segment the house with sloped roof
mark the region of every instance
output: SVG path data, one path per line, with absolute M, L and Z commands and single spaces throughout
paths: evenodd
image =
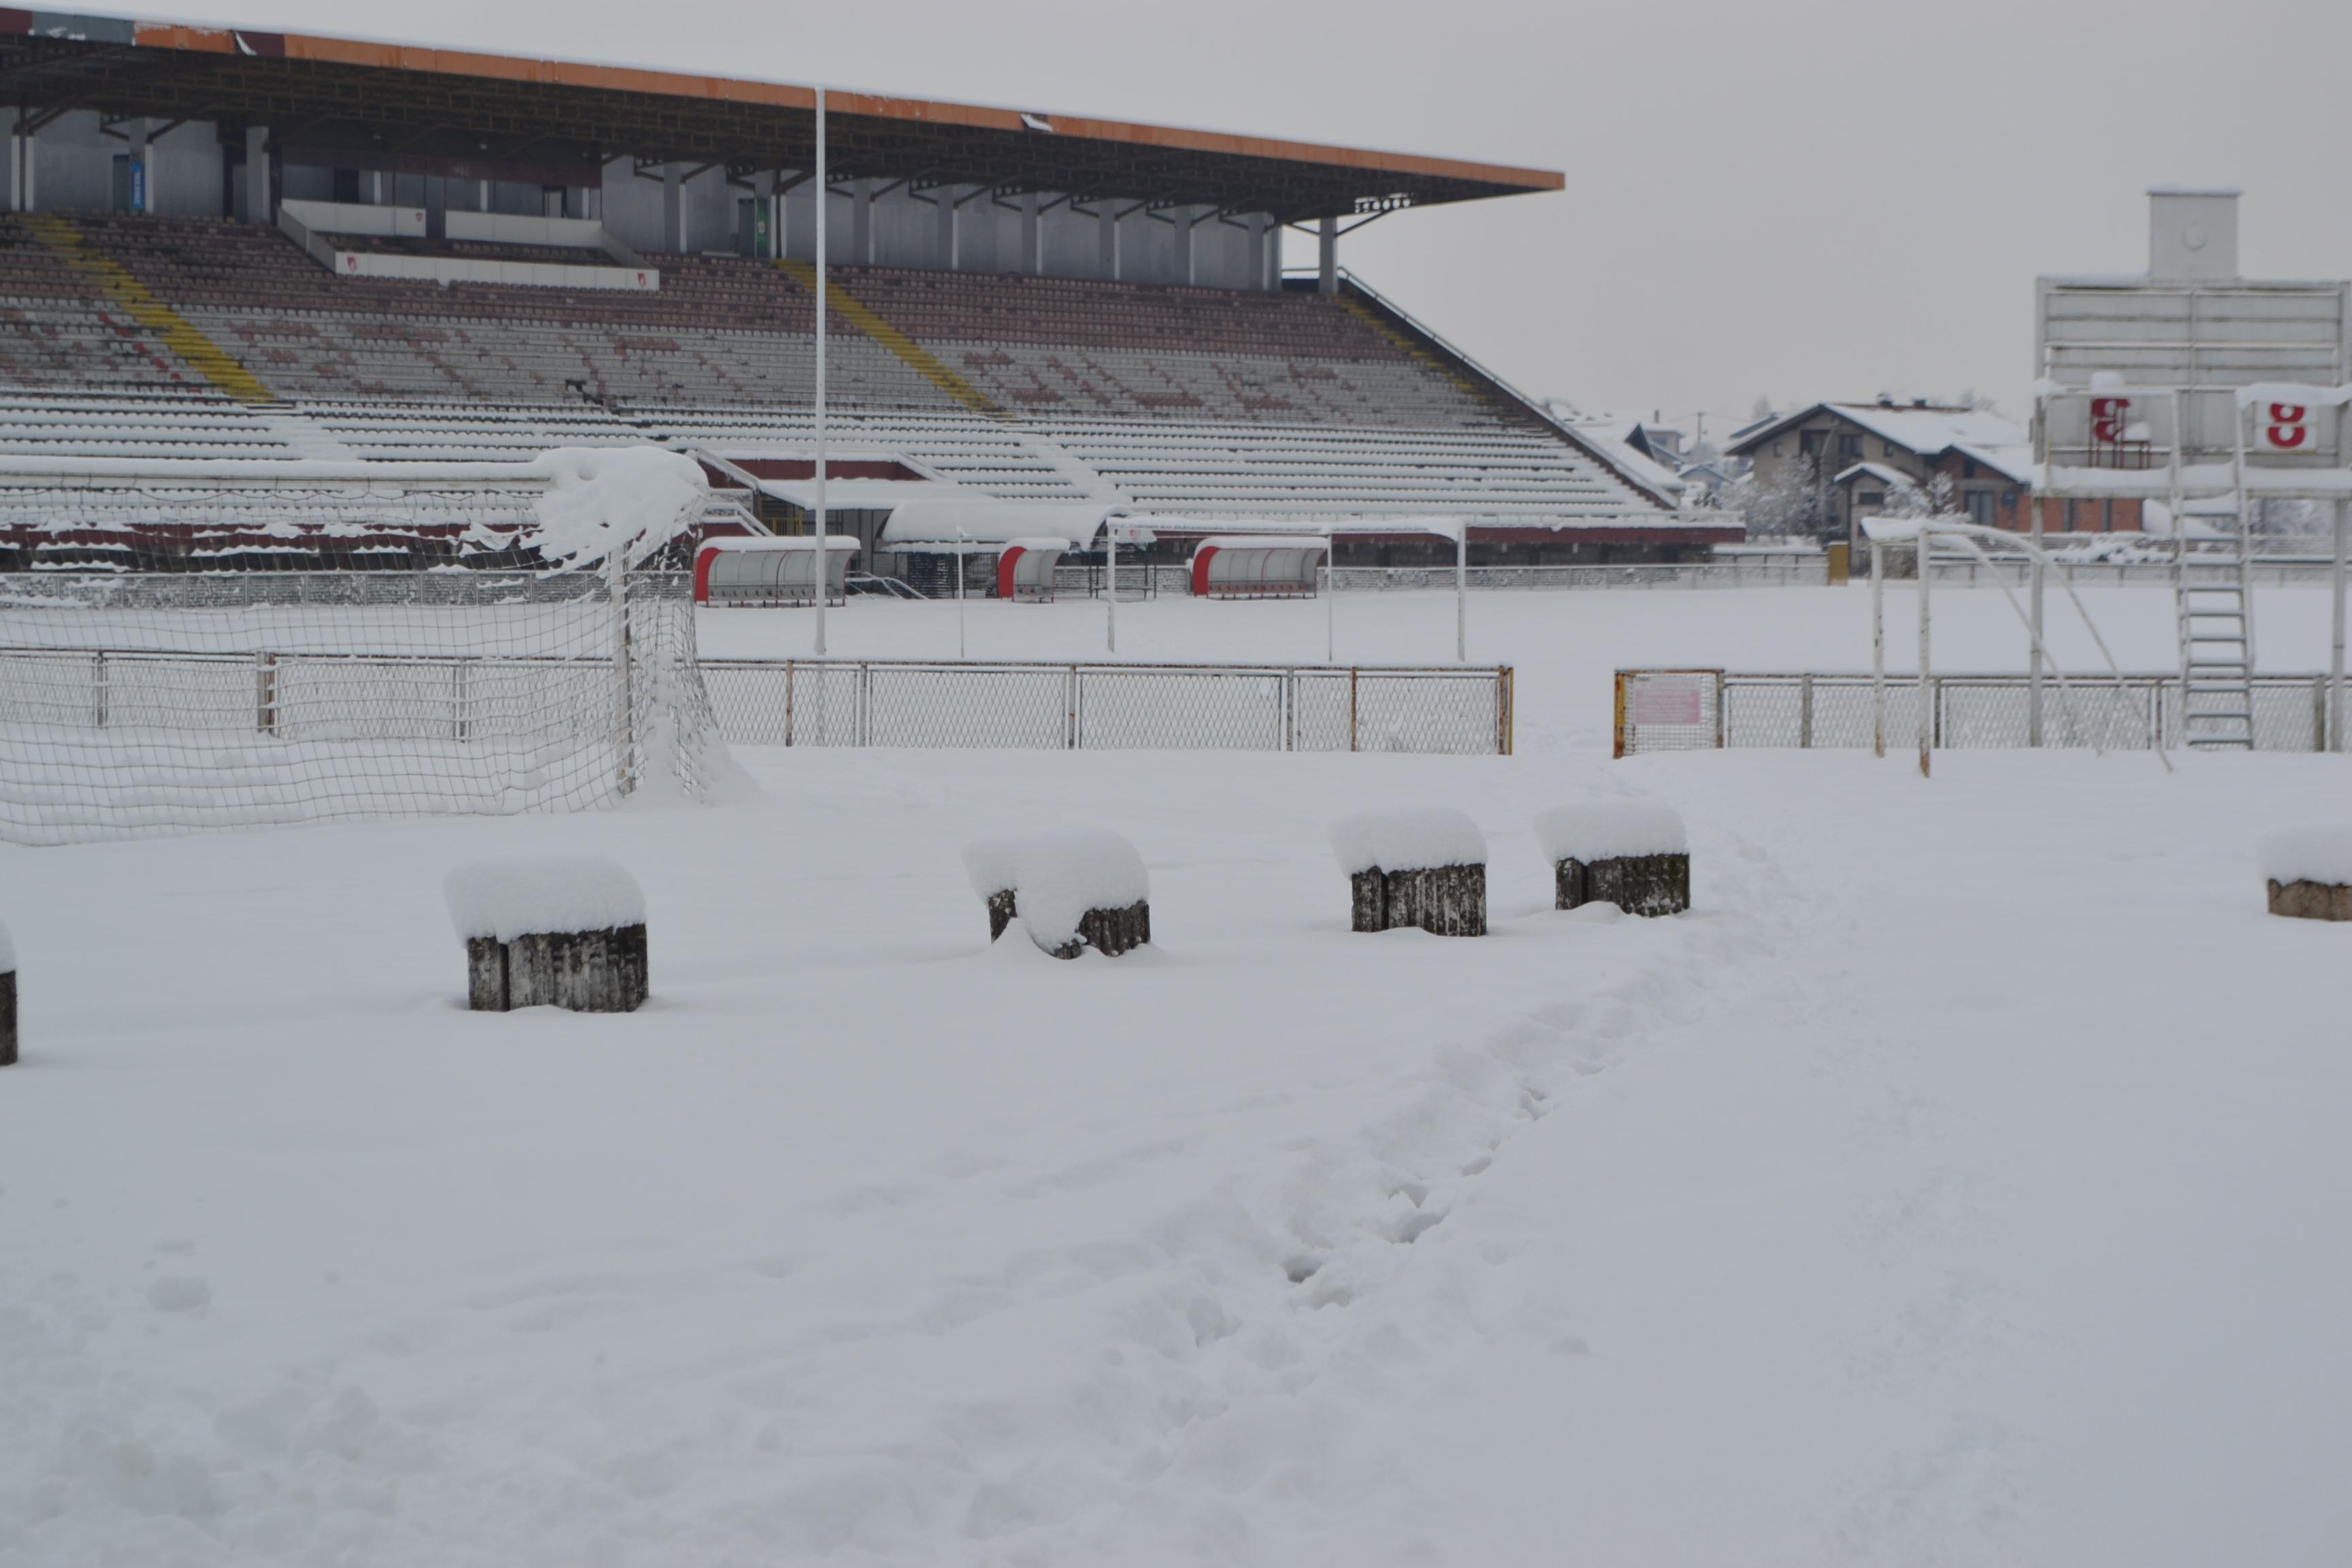
M 2031 525 L 2032 463 L 2029 432 L 1990 410 L 1883 397 L 1869 403 L 1820 403 L 1742 431 L 1727 451 L 1747 458 L 1759 489 L 1809 489 L 1815 499 L 1814 532 L 1824 539 L 1853 539 L 1855 519 L 1880 511 L 1901 485 L 1926 486 L 1940 474 L 1951 482 L 1954 508 L 1981 525 L 2022 531 Z M 2045 508 L 2044 529 L 2053 533 L 2138 529 L 2140 521 L 2135 501 L 2084 516 L 2074 506 L 2053 503 Z

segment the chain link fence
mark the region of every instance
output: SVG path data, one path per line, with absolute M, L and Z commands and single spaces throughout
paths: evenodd
M 737 744 L 1056 750 L 1194 750 L 1509 754 L 1512 737 L 1513 671 L 1508 668 L 1339 668 L 1123 664 L 944 663 L 873 660 L 704 660 L 700 670 L 725 740 Z
M 1687 671 L 1621 671 L 1618 679 L 1618 753 L 1715 748 L 1866 749 L 1874 744 L 1873 681 L 1867 674 Z M 2071 678 L 2063 689 L 2053 678 L 2043 681 L 2042 746 L 2055 748 L 2146 749 L 2152 730 L 2158 746 L 2181 745 L 2179 680 L 2178 675 L 2132 675 L 2118 685 L 2109 678 Z M 1927 705 L 1935 749 L 2021 749 L 2032 745 L 2031 687 L 2024 674 L 1932 676 Z M 2327 750 L 2328 686 L 2325 676 L 2271 675 L 2252 679 L 2255 749 L 2267 752 L 2309 752 Z M 1916 749 L 1923 705 L 1916 676 L 1888 676 L 1885 688 L 1885 744 L 1890 752 Z

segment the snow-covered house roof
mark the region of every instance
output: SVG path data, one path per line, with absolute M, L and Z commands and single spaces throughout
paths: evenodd
M 1568 425 L 1571 431 L 1604 451 L 1601 454 L 1636 482 L 1667 497 L 1678 496 L 1685 487 L 1674 469 L 1659 460 L 1648 444 L 1640 421 L 1599 416 L 1576 419 Z
M 1914 404 L 1824 402 L 1750 428 L 1739 436 L 1727 449 L 1734 455 L 1745 453 L 1819 413 L 1827 412 L 1922 458 L 1933 458 L 1955 451 L 2019 483 L 2030 482 L 2032 470 L 2030 437 L 2024 429 L 1990 410 Z
M 1882 464 L 1865 461 L 1853 464 L 1837 474 L 1832 480 L 1832 484 L 1842 486 L 1857 478 L 1872 478 L 1891 487 L 1916 483 L 1911 477 Z

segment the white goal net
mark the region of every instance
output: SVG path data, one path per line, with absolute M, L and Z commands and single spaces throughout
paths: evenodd
M 616 579 L 590 573 L 203 574 L 13 578 L 0 591 L 0 839 L 33 844 L 372 816 L 579 810 L 610 803 L 643 788 L 698 796 L 719 763 L 719 739 L 696 663 L 689 585 L 678 574 L 639 571 Z

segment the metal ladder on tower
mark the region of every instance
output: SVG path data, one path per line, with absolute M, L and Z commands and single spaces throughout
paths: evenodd
M 2242 489 L 2225 538 L 2206 550 L 2191 549 L 2179 504 L 2175 502 L 2176 605 L 2182 681 L 2181 741 L 2192 750 L 2253 750 L 2252 685 L 2254 648 L 2249 575 L 2246 510 Z

